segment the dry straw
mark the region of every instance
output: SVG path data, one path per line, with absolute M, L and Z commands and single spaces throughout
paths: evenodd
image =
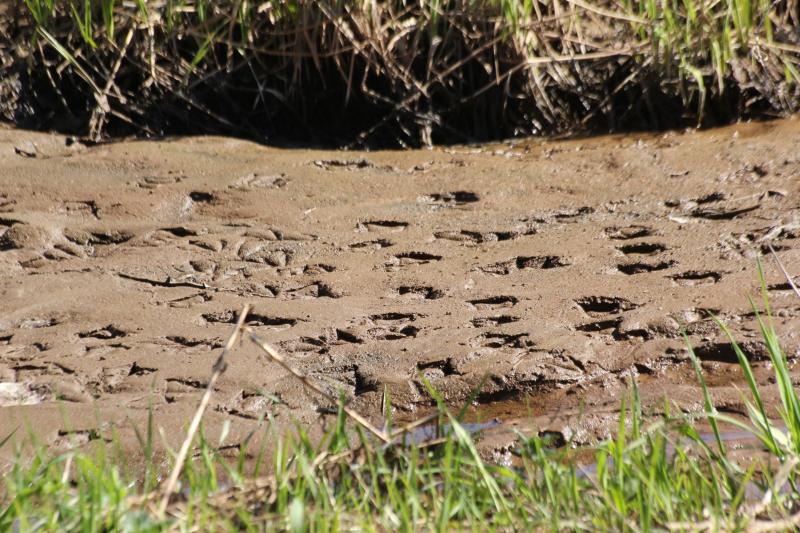
M 9 65 L 4 91 L 8 100 L 0 109 L 8 118 L 49 127 L 68 124 L 96 138 L 117 132 L 213 131 L 258 137 L 290 137 L 321 141 L 418 145 L 443 140 L 461 141 L 528 133 L 552 133 L 632 127 L 672 127 L 763 114 L 790 113 L 800 107 L 800 17 L 796 0 L 684 0 L 679 2 L 664 0 L 456 0 L 429 2 L 396 1 L 222 1 L 89 0 L 78 2 L 27 0 L 0 9 L 0 63 Z

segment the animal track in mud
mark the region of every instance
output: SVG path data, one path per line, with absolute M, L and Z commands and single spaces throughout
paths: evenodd
M 695 199 L 694 201 L 698 204 L 703 204 L 716 202 L 724 200 L 728 197 L 724 192 L 716 191 Z
M 575 303 L 586 313 L 590 316 L 597 317 L 610 314 L 614 314 L 634 309 L 640 306 L 624 298 L 618 297 L 596 296 L 591 296 L 575 300 Z
M 479 310 L 485 310 L 503 308 L 512 307 L 517 304 L 519 300 L 514 296 L 495 296 L 485 298 L 469 300 L 468 303 L 476 309 Z
M 418 200 L 421 203 L 428 203 L 446 206 L 458 206 L 470 203 L 478 202 L 480 198 L 476 193 L 468 191 L 453 191 L 446 193 L 435 193 L 419 197 Z
M 288 352 L 316 352 L 322 354 L 326 353 L 331 346 L 349 344 L 362 344 L 364 340 L 348 330 L 336 328 L 327 328 L 323 333 L 315 337 L 308 336 L 304 336 L 294 339 L 280 342 L 280 346 Z
M 336 271 L 336 267 L 332 265 L 325 264 L 321 264 L 305 265 L 303 268 L 303 273 L 317 275 L 326 273 L 330 273 Z
M 217 197 L 213 193 L 202 191 L 193 191 L 189 193 L 189 197 L 193 202 L 202 203 L 212 203 L 216 201 Z
M 184 226 L 177 226 L 173 227 L 161 228 L 160 231 L 164 231 L 169 233 L 177 237 L 181 238 L 193 236 L 199 236 L 206 232 L 202 230 L 195 229 Z
M 92 338 L 105 340 L 123 337 L 127 336 L 127 332 L 119 328 L 112 324 L 107 325 L 107 326 L 93 330 L 78 333 L 78 338 Z
M 94 200 L 89 200 L 85 201 L 65 201 L 61 203 L 59 211 L 70 214 L 78 213 L 79 214 L 86 214 L 90 215 L 96 219 L 100 219 L 100 210 L 97 204 Z
M 282 403 L 278 397 L 267 397 L 264 393 L 242 390 L 232 397 L 223 404 L 219 404 L 214 407 L 216 411 L 248 420 L 257 421 L 277 403 Z M 235 444 L 236 448 L 241 444 Z
M 407 222 L 390 220 L 371 220 L 369 221 L 359 222 L 355 228 L 359 231 L 374 231 L 387 230 L 396 232 L 405 230 L 410 225 Z
M 725 341 L 721 342 L 708 341 L 695 346 L 693 349 L 698 359 L 716 361 L 733 364 L 738 363 L 738 357 L 731 343 Z M 737 343 L 742 352 L 749 361 L 760 360 L 765 359 L 767 356 L 765 347 L 759 341 L 746 341 Z
M 769 284 L 767 287 L 768 290 L 773 291 L 785 291 L 794 290 L 791 283 L 790 284 L 788 280 L 781 283 Z M 800 277 L 795 277 L 792 281 L 795 287 L 800 287 Z
M 732 234 L 735 239 L 739 241 L 751 243 L 769 241 L 778 241 L 786 239 L 795 239 L 800 238 L 800 223 L 789 223 L 769 226 L 753 230 Z
M 370 168 L 375 166 L 373 163 L 364 158 L 360 158 L 356 159 L 351 159 L 347 160 L 341 159 L 331 159 L 317 160 L 313 161 L 314 165 L 325 170 L 329 170 L 332 168 L 341 168 L 349 170 L 354 170 Z
M 285 230 L 279 228 L 271 227 L 270 228 L 258 229 L 251 229 L 246 231 L 243 236 L 259 240 L 270 241 L 312 241 L 317 239 L 316 235 L 302 233 L 297 231 Z
M 412 252 L 405 252 L 394 255 L 386 264 L 387 267 L 396 266 L 404 266 L 426 264 L 435 261 L 440 261 L 443 257 L 439 255 L 423 252 L 410 251 Z
M 252 312 L 248 314 L 246 324 L 252 326 L 288 327 L 292 327 L 300 321 L 294 318 L 276 317 L 272 317 Z M 237 315 L 233 310 L 219 312 L 205 313 L 201 317 L 208 322 L 217 323 L 235 323 Z
M 604 231 L 607 237 L 614 240 L 628 240 L 638 238 L 646 237 L 654 235 L 654 231 L 650 227 L 639 225 L 630 225 L 632 226 L 623 227 L 613 226 L 605 228 Z
M 392 324 L 401 321 L 414 321 L 418 318 L 424 316 L 416 313 L 388 312 L 385 313 L 370 315 L 369 318 L 372 322 L 379 325 L 382 324 Z
M 400 286 L 395 291 L 396 295 L 409 298 L 416 298 L 420 299 L 433 300 L 441 298 L 444 295 L 443 292 L 430 286 Z
M 660 253 L 668 249 L 665 244 L 657 243 L 634 243 L 632 244 L 628 244 L 617 247 L 618 250 L 627 255 L 633 254 L 650 255 Z
M 400 326 L 380 327 L 372 328 L 367 331 L 370 336 L 374 339 L 387 341 L 392 340 L 400 340 L 408 338 L 415 338 L 421 329 L 411 325 L 406 325 L 404 326 Z
M 363 251 L 370 250 L 377 250 L 393 246 L 392 242 L 386 239 L 376 239 L 374 240 L 364 241 L 353 243 L 347 246 L 351 250 Z
M 141 179 L 137 184 L 139 187 L 149 189 L 155 189 L 162 185 L 166 185 L 175 184 L 180 182 L 185 178 L 182 176 L 148 176 Z
M 471 323 L 473 326 L 478 328 L 496 326 L 517 322 L 521 318 L 511 315 L 498 315 L 496 316 L 480 317 L 472 319 Z
M 491 348 L 496 349 L 505 347 L 518 348 L 523 348 L 529 346 L 530 342 L 524 339 L 529 335 L 526 333 L 510 334 L 495 332 L 487 332 L 472 338 L 469 342 L 473 348 Z
M 210 349 L 215 349 L 224 346 L 220 342 L 206 339 L 192 339 L 177 335 L 166 336 L 166 339 L 170 341 L 185 347 L 189 347 L 206 346 Z
M 440 231 L 434 233 L 434 238 L 442 240 L 446 240 L 471 244 L 480 244 L 490 242 L 497 242 L 516 239 L 522 234 L 519 232 L 506 231 L 488 232 L 482 232 L 463 230 L 458 231 Z
M 686 335 L 703 336 L 707 337 L 718 333 L 719 329 L 712 316 L 720 316 L 720 309 L 712 308 L 689 308 L 677 314 L 673 317 L 677 322 L 685 325 Z
M 51 327 L 58 325 L 61 322 L 56 318 L 33 318 L 29 319 L 24 319 L 18 323 L 17 327 L 21 329 L 37 329 Z
M 208 259 L 193 259 L 189 261 L 189 265 L 193 272 L 200 274 L 207 274 L 211 275 L 215 273 L 219 270 L 220 266 L 219 264 L 215 262 Z M 177 268 L 183 270 L 182 266 Z
M 50 240 L 50 236 L 47 231 L 39 227 L 26 224 L 14 224 L 7 229 L 0 237 L 0 251 L 5 251 L 15 249 L 41 249 L 46 247 Z
M 278 292 L 279 296 L 289 299 L 312 299 L 324 297 L 334 299 L 342 297 L 342 293 L 333 289 L 329 285 L 319 282 L 314 282 L 298 287 L 287 289 L 283 289 Z
M 732 207 L 706 208 L 696 208 L 690 212 L 691 216 L 711 220 L 729 220 L 737 217 L 743 214 L 750 212 L 759 208 L 760 204 L 753 205 L 739 208 Z
M 230 188 L 247 191 L 256 188 L 272 189 L 285 187 L 288 183 L 288 181 L 283 174 L 279 175 L 265 175 L 252 173 L 244 176 L 240 178 L 228 187 Z
M 23 224 L 23 222 L 18 220 L 8 218 L 4 218 L 0 217 L 0 227 L 9 227 L 13 226 L 17 224 Z
M 562 209 L 551 211 L 546 211 L 538 213 L 524 219 L 525 222 L 531 222 L 541 224 L 545 224 L 555 222 L 566 222 L 575 221 L 586 216 L 595 213 L 595 208 L 588 206 L 583 206 L 583 207 L 572 209 Z
M 377 314 L 369 316 L 369 320 L 378 327 L 368 329 L 367 333 L 375 340 L 398 340 L 416 337 L 421 328 L 408 324 L 425 315 L 414 313 L 386 312 L 388 313 Z
M 102 441 L 107 444 L 112 441 L 110 438 L 101 436 L 97 429 L 64 430 L 60 428 L 55 436 L 48 444 L 53 447 L 59 449 L 69 449 L 85 445 L 94 441 Z
M 297 324 L 298 320 L 293 318 L 277 317 L 272 317 L 256 314 L 249 314 L 248 319 L 246 323 L 251 326 L 289 327 L 291 327 Z
M 617 269 L 621 272 L 627 275 L 631 275 L 668 269 L 677 264 L 675 260 L 668 260 L 655 263 L 638 262 L 621 264 L 617 265 Z
M 294 256 L 294 250 L 286 247 L 273 247 L 267 242 L 250 240 L 242 244 L 237 253 L 237 255 L 241 260 L 249 262 L 265 264 L 275 267 L 284 267 L 291 263 Z
M 452 358 L 447 358 L 442 360 L 436 360 L 425 362 L 418 362 L 416 366 L 418 371 L 428 371 L 434 369 L 441 371 L 443 376 L 462 375 L 457 369 L 455 364 Z
M 9 212 L 13 210 L 16 203 L 17 201 L 3 194 L 0 194 L 0 212 Z
M 134 233 L 122 230 L 109 230 L 87 231 L 71 229 L 65 229 L 63 232 L 64 237 L 72 243 L 84 246 L 93 245 L 109 245 L 125 243 L 134 237 Z
M 130 367 L 129 376 L 136 376 L 147 375 L 157 371 L 158 369 L 151 367 L 145 367 L 138 365 L 135 360 Z
M 701 284 L 707 284 L 716 283 L 720 281 L 722 277 L 721 273 L 714 271 L 696 270 L 692 270 L 668 276 L 666 276 L 680 285 L 691 286 Z
M 360 344 L 364 342 L 360 337 L 349 331 L 342 329 L 334 329 L 336 340 L 347 343 Z
M 359 396 L 369 392 L 376 392 L 379 390 L 381 383 L 375 376 L 368 372 L 365 372 L 356 365 L 353 370 L 354 390 L 354 395 Z
M 663 204 L 665 207 L 676 208 L 681 208 L 685 211 L 695 208 L 700 205 L 720 202 L 728 198 L 727 194 L 723 192 L 717 191 L 698 197 L 691 199 L 684 198 L 663 200 Z
M 622 323 L 622 319 L 617 317 L 617 318 L 596 321 L 576 326 L 576 330 L 584 332 L 597 332 L 611 329 L 615 329 Z
M 634 317 L 621 317 L 619 322 L 614 329 L 612 335 L 615 340 L 622 340 L 641 339 L 645 340 L 675 338 L 681 335 L 680 323 L 672 317 L 666 316 L 653 317 L 649 318 L 632 316 Z
M 477 268 L 477 270 L 487 274 L 500 275 L 507 275 L 517 270 L 534 269 L 549 269 L 569 266 L 569 262 L 563 258 L 558 256 L 519 256 L 519 257 L 505 261 Z
M 197 380 L 186 378 L 168 378 L 164 381 L 166 381 L 168 385 L 168 390 L 170 384 L 176 384 L 187 388 L 196 390 L 200 389 L 204 389 L 207 387 L 207 383 Z

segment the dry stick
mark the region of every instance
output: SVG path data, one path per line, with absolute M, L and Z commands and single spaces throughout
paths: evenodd
M 440 417 L 441 413 L 435 412 L 417 420 L 413 421 L 402 427 L 395 429 L 391 434 L 392 438 L 404 435 L 409 433 L 418 427 L 434 421 L 435 420 Z
M 240 295 L 240 296 L 249 295 L 263 297 L 265 294 L 245 289 L 237 289 L 222 287 L 218 287 L 202 283 L 190 281 L 180 281 L 169 277 L 164 281 L 131 275 L 120 272 L 116 272 L 118 277 L 159 287 L 186 287 L 219 292 L 225 292 Z
M 266 353 L 270 359 L 276 362 L 302 382 L 304 386 L 329 400 L 333 403 L 337 403 L 339 400 L 316 384 L 304 374 L 290 365 L 283 356 L 279 353 L 271 346 L 261 339 L 249 327 L 244 330 L 249 336 L 250 340 Z M 390 443 L 391 439 L 385 432 L 377 428 L 361 415 L 346 406 L 342 406 L 344 412 L 358 423 L 385 443 Z
M 771 521 L 763 520 L 758 520 L 751 524 L 749 526 L 746 531 L 753 533 L 760 533 L 795 530 L 800 524 L 800 511 L 784 519 Z
M 800 290 L 794 283 L 793 279 L 784 266 L 778 257 L 776 253 L 771 244 L 767 244 L 769 248 L 780 269 L 786 278 L 790 286 L 798 297 L 800 297 Z
M 580 0 L 567 0 L 569 3 L 582 8 L 588 11 L 593 12 L 605 17 L 615 19 L 631 22 L 643 25 L 648 23 L 648 21 L 639 17 L 632 15 L 623 13 L 619 13 L 596 6 L 590 5 Z
M 235 329 L 231 334 L 222 352 L 212 367 L 213 371 L 189 428 L 188 432 L 179 452 L 173 469 L 167 481 L 157 515 L 163 519 L 171 495 L 175 490 L 178 479 L 192 443 L 210 399 L 216 382 L 227 367 L 225 358 L 234 345 L 242 331 L 246 317 L 251 308 L 247 303 L 243 308 L 237 321 Z
M 135 28 L 131 26 L 126 36 L 117 58 L 108 77 L 100 98 L 107 103 L 109 93 L 113 85 L 133 37 Z M 106 112 L 99 103 L 92 112 L 92 117 L 90 120 L 90 138 L 95 139 L 99 134 L 101 118 Z

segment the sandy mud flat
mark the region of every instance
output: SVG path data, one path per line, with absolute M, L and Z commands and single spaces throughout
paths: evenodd
M 0 128 L 0 437 L 15 427 L 27 428 L 56 449 L 117 438 L 136 449 L 133 427 L 144 428 L 150 408 L 170 445 L 176 445 L 208 379 L 212 365 L 243 303 L 253 303 L 249 324 L 284 353 L 293 365 L 379 423 L 383 390 L 389 391 L 398 418 L 412 419 L 431 407 L 423 376 L 456 406 L 483 380 L 476 408 L 484 416 L 529 431 L 549 431 L 560 437 L 586 443 L 609 433 L 629 375 L 637 376 L 645 405 L 659 409 L 666 395 L 679 410 L 703 409 L 680 332 L 684 327 L 700 357 L 718 407 L 743 413 L 735 356 L 708 315 L 715 312 L 733 327 L 766 386 L 770 373 L 747 296 L 757 296 L 756 256 L 773 248 L 791 272 L 800 275 L 800 121 L 791 119 L 701 132 L 629 135 L 560 142 L 539 140 L 405 152 L 347 152 L 275 149 L 235 139 L 204 137 L 88 146 L 61 136 Z M 211 438 L 230 420 L 229 444 L 236 445 L 270 412 L 278 424 L 323 427 L 333 405 L 307 391 L 247 343 L 235 350 L 214 394 L 204 427 Z M 765 258 L 768 287 L 785 350 L 793 358 L 800 354 L 800 303 L 770 258 Z M 502 431 L 488 440 L 499 451 L 513 438 Z

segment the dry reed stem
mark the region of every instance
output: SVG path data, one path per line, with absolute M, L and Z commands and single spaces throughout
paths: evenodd
M 267 343 L 258 337 L 250 327 L 244 328 L 244 332 L 248 334 L 251 341 L 257 346 L 272 360 L 288 371 L 302 383 L 307 388 L 322 396 L 333 403 L 337 403 L 339 400 L 319 386 L 307 376 L 290 365 L 283 356 Z M 341 407 L 347 415 L 386 444 L 392 443 L 390 437 L 383 431 L 379 429 L 372 424 L 364 417 L 355 411 L 346 406 Z
M 166 483 L 157 514 L 163 520 L 171 496 L 176 487 L 178 478 L 181 472 L 190 448 L 209 402 L 215 385 L 218 379 L 226 369 L 227 365 L 225 359 L 242 332 L 246 317 L 251 308 L 250 304 L 245 304 L 236 323 L 235 328 L 229 337 L 221 353 L 212 367 L 213 371 L 189 428 L 187 435 L 176 458 L 174 467 Z
M 790 275 L 777 255 L 770 243 L 768 246 L 772 255 L 786 279 L 789 285 L 797 296 L 800 297 L 800 290 L 794 282 L 792 276 Z
M 756 521 L 748 527 L 746 531 L 753 533 L 762 533 L 782 531 L 797 531 L 798 526 L 800 526 L 800 511 L 784 519 L 771 521 L 761 520 Z

